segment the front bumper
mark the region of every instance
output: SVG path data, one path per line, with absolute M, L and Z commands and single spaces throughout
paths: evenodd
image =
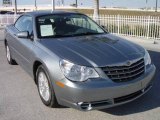
M 85 111 L 95 109 L 102 109 L 111 107 L 126 103 L 134 100 L 146 93 L 152 86 L 152 85 L 154 78 L 156 69 L 154 65 L 151 65 L 148 69 L 147 67 L 145 74 L 140 77 L 139 78 L 132 81 L 121 83 L 116 83 L 110 80 L 105 79 L 101 78 L 95 79 L 91 79 L 85 82 L 72 82 L 66 79 L 61 80 L 65 85 L 64 89 L 57 86 L 53 86 L 55 87 L 55 91 L 58 103 L 62 105 L 74 108 Z

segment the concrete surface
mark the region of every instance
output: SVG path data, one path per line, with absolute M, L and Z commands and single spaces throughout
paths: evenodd
M 4 29 L 1 29 L 0 27 L 0 41 L 4 40 Z
M 5 55 L 5 51 L 2 38 L 2 34 L 0 34 L 0 39 L 1 37 L 0 44 L 0 120 L 160 120 L 160 97 L 159 93 L 160 89 L 160 49 L 159 45 L 156 45 L 148 43 L 139 43 L 148 49 L 152 58 L 153 63 L 157 66 L 157 73 L 154 86 L 148 93 L 135 101 L 124 105 L 113 108 L 101 110 L 97 110 L 88 112 L 83 112 L 70 108 L 49 108 L 44 105 L 41 101 L 38 94 L 37 88 L 32 78 L 17 65 L 14 66 L 8 65 Z

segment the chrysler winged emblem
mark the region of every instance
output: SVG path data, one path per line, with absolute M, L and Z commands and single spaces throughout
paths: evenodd
M 127 66 L 130 66 L 131 64 L 130 60 L 129 62 L 128 60 L 126 63 Z

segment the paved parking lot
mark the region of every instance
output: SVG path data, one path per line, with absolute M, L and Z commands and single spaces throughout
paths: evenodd
M 160 44 L 156 45 L 149 43 L 139 43 L 148 49 L 151 55 L 153 61 L 157 68 L 157 71 L 155 83 L 152 89 L 145 95 L 133 102 L 120 106 L 113 108 L 101 110 L 97 110 L 88 112 L 83 112 L 70 108 L 49 108 L 43 105 L 39 97 L 37 89 L 31 77 L 26 73 L 18 66 L 11 66 L 7 64 L 5 56 L 5 51 L 2 38 L 3 33 L 0 33 L 0 120 L 160 120 L 160 93 L 159 95 L 160 89 Z

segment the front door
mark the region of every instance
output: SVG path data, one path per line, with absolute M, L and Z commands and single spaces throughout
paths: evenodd
M 15 51 L 15 58 L 19 65 L 20 65 L 29 73 L 33 72 L 32 71 L 31 69 L 32 69 L 31 59 L 34 53 L 32 51 L 34 47 L 34 43 L 33 40 L 32 40 L 28 38 L 19 38 L 15 35 L 19 32 L 28 31 L 30 36 L 31 35 L 33 34 L 33 21 L 31 16 L 27 16 L 25 15 L 21 17 L 20 17 L 15 24 L 14 29 L 16 29 L 13 36 L 14 36 L 14 40 L 12 44 L 12 45 Z

